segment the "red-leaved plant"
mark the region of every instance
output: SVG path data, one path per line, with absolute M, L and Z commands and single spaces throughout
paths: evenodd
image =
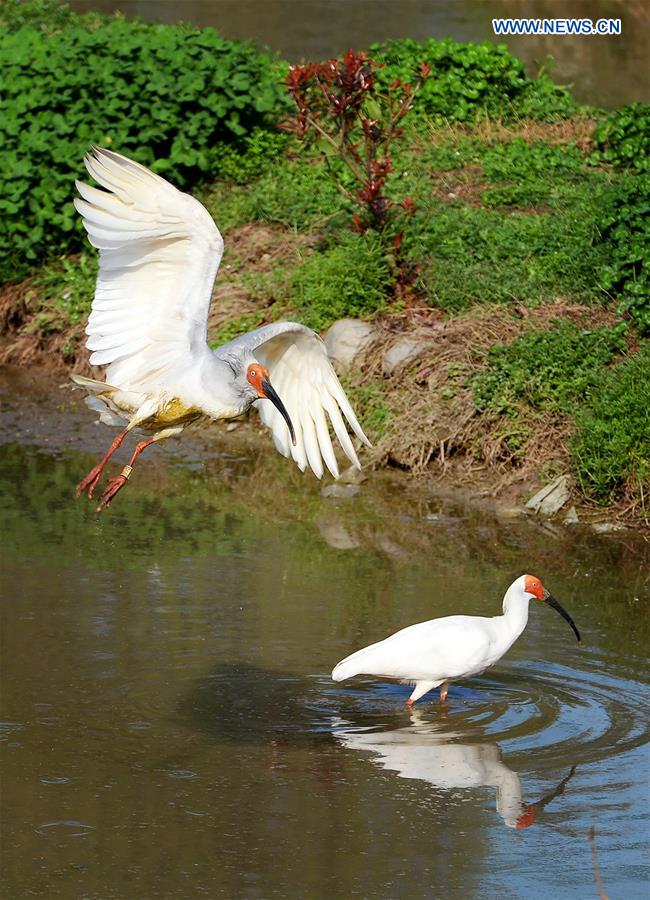
M 387 87 L 380 87 L 376 78 L 376 63 L 364 53 L 350 50 L 340 59 L 334 59 L 321 63 L 291 66 L 286 84 L 297 109 L 296 114 L 282 123 L 283 129 L 295 132 L 301 139 L 314 141 L 328 163 L 332 154 L 336 154 L 353 175 L 356 185 L 351 193 L 337 178 L 341 191 L 358 207 L 354 217 L 355 230 L 362 232 L 370 228 L 381 229 L 385 226 L 391 205 L 385 194 L 386 181 L 391 170 L 391 144 L 401 132 L 401 122 L 412 107 L 415 95 L 430 73 L 429 67 L 423 63 L 413 85 L 396 80 Z M 407 211 L 413 210 L 413 199 L 409 198 L 400 205 Z

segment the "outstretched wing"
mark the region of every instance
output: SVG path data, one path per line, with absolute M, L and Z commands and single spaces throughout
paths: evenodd
M 207 319 L 213 285 L 223 251 L 223 240 L 209 213 L 200 203 L 141 165 L 113 151 L 95 148 L 85 158 L 86 169 L 106 192 L 77 181 L 77 188 L 82 198 L 74 201 L 81 215 L 91 244 L 100 250 L 99 273 L 87 330 L 91 364 L 108 364 L 107 381 L 119 387 L 143 386 L 149 381 L 157 380 L 192 354 L 206 351 Z
M 323 460 L 333 476 L 338 477 L 339 471 L 331 440 L 326 414 L 345 453 L 354 465 L 361 467 L 345 424 L 344 416 L 357 437 L 369 447 L 369 442 L 362 429 L 330 363 L 324 343 L 315 332 L 298 323 L 286 322 L 265 326 L 235 339 L 216 350 L 216 354 L 225 359 L 232 356 L 238 359 L 247 354 L 268 368 L 271 383 L 287 409 L 295 429 L 296 443 L 292 445 L 286 423 L 274 405 L 265 399 L 256 402 L 262 421 L 271 429 L 276 447 L 287 458 L 290 454 L 303 472 L 308 464 L 318 478 L 323 475 Z

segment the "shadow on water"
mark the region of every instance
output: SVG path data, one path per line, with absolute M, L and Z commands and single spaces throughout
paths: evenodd
M 319 680 L 266 669 L 247 663 L 241 662 L 216 665 L 207 676 L 198 680 L 190 694 L 179 703 L 179 715 L 192 727 L 220 742 L 230 742 L 244 746 L 249 744 L 262 745 L 279 742 L 288 747 L 297 747 L 302 744 L 317 745 L 323 742 L 331 742 L 330 722 L 334 711 L 323 706 Z

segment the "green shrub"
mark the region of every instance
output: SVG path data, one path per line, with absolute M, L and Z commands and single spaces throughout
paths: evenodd
M 594 134 L 595 153 L 591 156 L 594 162 L 607 162 L 617 167 L 639 172 L 650 172 L 650 104 L 633 103 L 616 110 L 599 123 Z
M 256 127 L 251 134 L 232 144 L 220 144 L 216 149 L 215 174 L 220 180 L 240 185 L 246 184 L 258 178 L 266 171 L 283 158 L 288 141 L 288 135 L 263 128 Z
M 576 182 L 594 178 L 594 173 L 586 168 L 578 148 L 573 145 L 552 146 L 541 141 L 527 142 L 519 137 L 506 143 L 493 145 L 485 153 L 482 160 L 483 172 L 488 179 L 498 185 L 483 192 L 482 197 L 483 202 L 492 205 L 526 206 L 537 203 L 552 205 L 559 199 L 561 205 L 566 205 L 567 181 L 574 187 Z
M 278 223 L 297 230 L 325 224 L 328 218 L 340 211 L 346 203 L 334 181 L 327 175 L 324 167 L 304 160 L 283 160 L 275 167 L 267 171 L 250 189 L 253 218 L 261 221 Z
M 291 270 L 275 270 L 271 275 L 252 279 L 249 287 L 254 295 L 266 301 L 272 299 L 283 315 L 289 311 L 300 321 L 319 332 L 341 317 L 362 317 L 372 315 L 385 307 L 392 284 L 391 269 L 382 238 L 372 231 L 363 235 L 343 230 L 337 237 L 337 244 L 311 254 Z
M 519 137 L 507 142 L 489 147 L 483 158 L 483 170 L 489 179 L 508 179 L 518 174 L 523 174 L 539 176 L 550 175 L 559 177 L 569 175 L 574 176 L 585 167 L 580 152 L 574 144 L 555 146 L 539 141 L 528 142 Z
M 534 330 L 523 335 L 508 345 L 499 344 L 490 348 L 487 368 L 478 372 L 473 381 L 474 400 L 479 410 L 491 409 L 500 413 L 514 414 L 522 402 L 534 409 L 568 413 L 599 377 L 600 370 L 625 348 L 624 327 L 584 329 L 567 320 L 558 320 L 554 328 L 548 331 Z
M 650 334 L 650 175 L 625 177 L 613 186 L 604 203 L 605 214 L 600 223 L 599 242 L 605 251 L 607 262 L 601 270 L 602 287 L 619 298 L 619 311 L 628 313 L 642 334 Z
M 321 330 L 337 319 L 344 317 L 364 317 L 379 311 L 385 306 L 392 281 L 391 272 L 384 243 L 379 235 L 372 233 L 361 235 L 350 232 L 341 232 L 336 245 L 324 251 L 309 256 L 290 276 L 291 290 L 290 301 L 300 312 L 302 321 L 316 330 Z
M 586 301 L 602 298 L 602 293 L 598 287 L 598 271 L 602 261 L 602 251 L 592 245 L 598 208 L 593 204 L 575 204 L 567 210 L 534 215 L 523 215 L 450 204 L 438 204 L 418 211 L 405 222 L 404 254 L 418 270 L 417 285 L 431 305 L 456 313 L 478 303 L 505 303 L 515 301 L 531 306 L 562 294 Z
M 608 503 L 628 485 L 635 494 L 643 496 L 647 505 L 650 476 L 650 347 L 646 341 L 638 353 L 616 366 L 601 373 L 590 394 L 589 401 L 576 414 L 577 429 L 572 445 L 572 454 L 575 466 L 586 494 L 601 503 Z
M 0 119 L 3 135 L 0 164 L 0 281 L 16 276 L 25 265 L 78 245 L 83 231 L 72 205 L 75 178 L 83 175 L 82 158 L 90 144 L 109 146 L 150 166 L 182 188 L 218 173 L 222 157 L 221 143 L 236 140 L 264 125 L 281 100 L 280 72 L 271 58 L 242 43 L 224 40 L 214 30 L 144 24 L 115 18 L 102 21 L 78 18 L 59 31 L 44 31 L 28 25 L 14 31 L 0 25 L 0 66 L 4 87 L 0 99 Z
M 530 115 L 543 120 L 575 112 L 576 105 L 565 88 L 554 84 L 546 73 L 535 79 L 529 79 L 525 74 L 522 62 L 512 55 L 505 46 L 488 43 L 464 44 L 447 39 L 441 40 L 430 39 L 422 44 L 409 38 L 370 46 L 370 54 L 384 68 L 379 70 L 378 76 L 386 86 L 398 78 L 407 83 L 412 81 L 414 71 L 418 71 L 422 62 L 431 67 L 431 74 L 416 98 L 415 108 L 438 120 L 472 121 L 479 112 L 506 118 L 510 115 Z
M 14 31 L 25 25 L 32 25 L 49 29 L 62 28 L 73 22 L 78 18 L 68 5 L 60 0 L 0 0 L 0 25 L 5 25 Z
M 334 216 L 344 208 L 346 201 L 342 197 L 334 181 L 327 177 L 323 167 L 315 165 L 308 160 L 282 158 L 264 169 L 259 178 L 244 185 L 215 182 L 203 197 L 203 201 L 223 233 L 252 221 L 280 224 L 288 228 L 301 231 L 328 224 Z

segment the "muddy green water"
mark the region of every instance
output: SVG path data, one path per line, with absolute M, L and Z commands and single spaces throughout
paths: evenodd
M 2 898 L 349 898 L 598 897 L 588 830 L 593 826 L 603 888 L 611 899 L 647 897 L 648 819 L 647 682 L 643 673 L 648 639 L 648 559 L 642 541 L 544 530 L 533 522 L 506 520 L 428 497 L 401 478 L 374 475 L 351 500 L 323 500 L 315 481 L 292 470 L 261 435 L 257 447 L 219 435 L 209 446 L 191 436 L 143 458 L 140 471 L 102 518 L 73 496 L 74 487 L 112 435 L 53 380 L 34 385 L 0 379 L 0 507 L 3 531 L 0 609 L 2 632 Z M 575 618 L 585 642 L 578 648 L 567 625 L 547 607 L 533 608 L 528 629 L 503 661 L 480 677 L 453 687 L 444 711 L 433 696 L 409 713 L 403 705 L 408 687 L 370 680 L 333 684 L 331 666 L 350 651 L 409 623 L 450 613 L 497 614 L 505 587 L 524 570 L 539 575 Z
M 181 0 L 69 0 L 75 10 L 122 11 L 127 15 L 173 23 L 183 20 L 201 26 L 213 26 L 228 38 L 250 39 L 276 50 L 293 62 L 309 59 L 325 59 L 353 48 L 367 48 L 372 42 L 408 37 L 420 40 L 449 37 L 459 41 L 488 41 L 505 44 L 524 61 L 531 75 L 551 56 L 554 60 L 553 77 L 560 83 L 571 84 L 578 100 L 607 108 L 638 100 L 650 101 L 650 80 L 648 76 L 648 59 L 650 55 L 650 6 L 646 0 L 571 0 L 570 4 L 552 0 L 375 0 Z M 570 18 L 621 18 L 621 35 L 588 37 L 572 35 L 495 37 L 492 27 L 492 17 Z

